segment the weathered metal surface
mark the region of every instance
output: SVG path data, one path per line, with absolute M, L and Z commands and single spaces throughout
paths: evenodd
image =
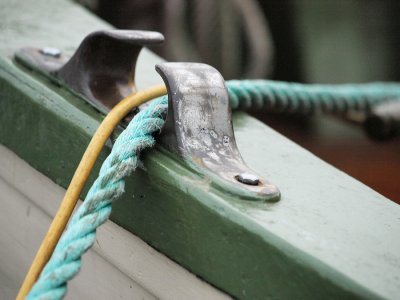
M 132 232 L 200 277 L 239 299 L 376 299 L 381 298 L 396 299 L 400 293 L 400 239 L 400 207 L 343 173 L 330 166 L 245 113 L 234 113 L 233 120 L 238 147 L 246 163 L 264 177 L 273 179 L 282 192 L 282 201 L 274 203 L 262 203 L 251 201 L 241 201 L 231 194 L 222 193 L 201 176 L 156 147 L 143 156 L 144 169 L 136 171 L 128 181 L 125 196 L 114 205 L 112 220 Z M 66 187 L 82 154 L 103 115 L 61 86 L 55 86 L 46 79 L 28 71 L 10 60 L 15 50 L 27 45 L 40 47 L 47 45 L 59 48 L 63 53 L 70 52 L 92 30 L 109 27 L 75 5 L 64 0 L 8 1 L 2 0 L 0 38 L 0 142 L 41 172 L 62 186 Z M 145 85 L 161 81 L 154 71 L 155 58 L 145 51 L 137 80 Z M 98 169 L 96 168 L 88 183 L 92 183 Z M 100 163 L 108 152 L 106 147 L 100 158 Z M 37 249 L 31 249 L 32 258 Z
M 30 68 L 35 68 L 47 75 L 52 79 L 60 81 L 75 92 L 81 95 L 102 112 L 106 113 L 122 99 L 135 91 L 134 75 L 138 56 L 143 46 L 157 45 L 163 42 L 163 35 L 157 32 L 125 30 L 104 30 L 91 33 L 83 40 L 79 47 L 71 58 L 62 55 L 59 49 L 50 47 L 38 48 L 23 48 L 16 53 L 16 59 Z
M 160 138 L 164 146 L 203 173 L 206 172 L 207 176 L 212 180 L 214 185 L 220 187 L 222 192 L 231 193 L 237 197 L 250 200 L 258 200 L 275 201 L 279 200 L 280 194 L 278 188 L 273 185 L 248 167 L 243 160 L 237 147 L 232 125 L 229 97 L 223 77 L 217 70 L 208 65 L 196 63 L 164 63 L 156 65 L 156 69 L 163 78 L 168 90 L 169 102 L 167 119 Z M 243 173 L 248 178 L 255 176 L 255 180 L 244 180 Z

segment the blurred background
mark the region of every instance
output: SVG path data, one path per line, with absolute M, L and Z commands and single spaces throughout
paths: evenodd
M 352 83 L 376 81 L 400 81 L 400 0 L 186 0 L 80 0 L 79 2 L 117 28 L 161 31 L 167 39 L 163 46 L 151 49 L 168 61 L 191 61 L 207 63 L 217 68 L 226 79 L 261 78 L 309 83 Z M 363 182 L 387 197 L 400 203 L 400 138 L 377 142 L 367 136 L 359 123 L 326 115 L 317 116 L 287 115 L 252 111 L 253 115 L 324 160 Z

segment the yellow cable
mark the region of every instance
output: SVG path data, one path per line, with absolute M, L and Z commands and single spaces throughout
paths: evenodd
M 37 280 L 45 265 L 50 258 L 58 241 L 62 234 L 74 209 L 86 181 L 105 143 L 114 129 L 125 116 L 134 108 L 149 100 L 166 94 L 166 89 L 164 85 L 159 85 L 130 95 L 119 102 L 109 113 L 102 122 L 92 138 L 77 168 L 59 208 L 35 257 L 26 276 L 17 296 L 16 300 L 23 300 Z

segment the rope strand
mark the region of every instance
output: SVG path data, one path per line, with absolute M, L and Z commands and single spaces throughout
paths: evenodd
M 400 84 L 396 83 L 380 83 L 380 82 L 364 84 L 331 85 L 313 84 L 305 84 L 263 80 L 233 80 L 225 82 L 229 93 L 232 110 L 241 109 L 257 109 L 264 108 L 280 112 L 285 112 L 310 114 L 319 111 L 328 113 L 343 113 L 349 110 L 368 111 L 375 105 L 382 102 L 396 100 L 400 98 Z
M 110 154 L 104 162 L 97 178 L 89 191 L 85 200 L 74 215 L 56 247 L 51 258 L 42 272 L 38 280 L 28 295 L 27 299 L 60 299 L 65 295 L 67 288 L 67 282 L 79 272 L 82 255 L 95 243 L 96 229 L 108 219 L 111 212 L 111 203 L 123 194 L 125 185 L 125 177 L 129 176 L 136 168 L 139 162 L 139 154 L 143 149 L 151 147 L 156 143 L 152 134 L 160 130 L 164 122 L 164 117 L 167 110 L 167 98 L 163 97 L 152 102 L 147 109 L 140 112 L 130 123 L 117 139 Z

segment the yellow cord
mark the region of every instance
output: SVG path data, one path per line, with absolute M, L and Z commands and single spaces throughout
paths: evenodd
M 166 89 L 164 85 L 159 85 L 130 95 L 119 102 L 109 113 L 102 122 L 92 138 L 77 168 L 59 208 L 37 253 L 33 261 L 22 285 L 17 296 L 16 300 L 23 300 L 31 289 L 51 256 L 57 243 L 61 236 L 75 207 L 85 183 L 105 143 L 114 129 L 125 116 L 134 108 L 149 100 L 166 94 Z

